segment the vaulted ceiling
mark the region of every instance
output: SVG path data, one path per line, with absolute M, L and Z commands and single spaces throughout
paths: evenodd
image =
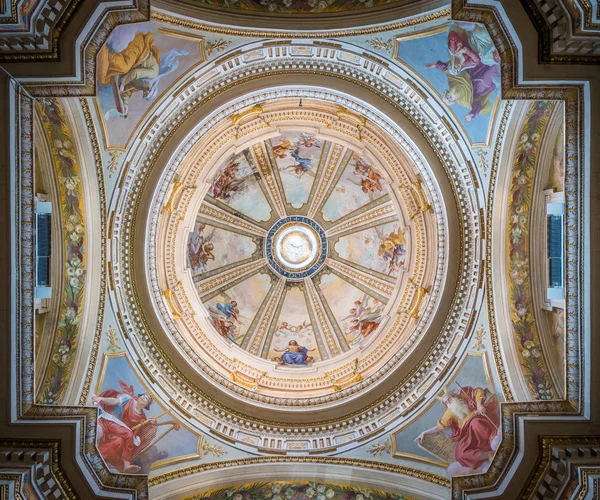
M 489 7 L 437 1 L 182 1 L 113 5 L 100 2 L 94 11 L 72 3 L 7 2 L 0 18 L 0 59 L 13 80 L 7 92 L 12 200 L 13 337 L 5 350 L 11 426 L 2 426 L 0 473 L 9 490 L 27 497 L 86 498 L 341 499 L 518 498 L 572 498 L 594 491 L 598 467 L 591 361 L 597 347 L 590 337 L 589 191 L 597 90 L 590 80 L 598 53 L 597 12 L 586 1 L 549 5 L 536 1 Z

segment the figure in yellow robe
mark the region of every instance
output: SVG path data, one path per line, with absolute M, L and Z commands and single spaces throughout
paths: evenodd
M 155 45 L 153 33 L 147 33 L 137 33 L 134 38 L 125 49 L 119 52 L 111 52 L 106 45 L 100 50 L 97 60 L 97 79 L 100 84 L 113 86 L 113 91 L 115 95 L 116 106 L 120 113 L 127 115 L 127 104 L 131 96 L 135 91 L 150 92 L 152 84 L 151 80 L 159 76 L 160 68 L 160 51 Z

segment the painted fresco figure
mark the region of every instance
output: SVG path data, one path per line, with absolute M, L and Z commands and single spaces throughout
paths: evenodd
M 287 348 L 282 351 L 275 349 L 274 350 L 278 352 L 284 352 L 280 358 L 275 358 L 275 361 L 280 364 L 293 365 L 305 365 L 313 362 L 313 358 L 308 356 L 309 350 L 305 347 L 299 345 L 297 341 L 293 340 L 290 340 Z M 316 349 L 312 349 L 309 351 L 313 351 Z
M 228 320 L 232 318 L 237 321 L 238 317 L 239 310 L 237 307 L 237 301 L 231 301 L 224 304 L 218 303 L 216 304 L 216 308 L 223 313 Z
M 421 433 L 415 441 L 420 442 L 424 436 L 436 434 L 446 431 L 451 431 L 450 439 L 456 444 L 456 462 L 450 465 L 447 472 L 450 476 L 484 470 L 484 464 L 489 464 L 494 454 L 498 439 L 500 419 L 499 403 L 496 397 L 489 390 L 484 388 L 465 386 L 456 391 L 451 391 L 444 394 L 441 401 L 445 408 L 444 413 L 435 426 Z
M 353 173 L 360 178 L 360 184 L 363 193 L 368 194 L 375 193 L 375 191 L 382 192 L 383 188 L 383 176 L 376 171 L 373 166 L 368 163 L 363 159 L 355 155 L 354 160 L 354 168 Z
M 448 79 L 448 88 L 443 94 L 443 101 L 450 106 L 456 103 L 468 109 L 469 113 L 465 117 L 465 123 L 470 123 L 472 119 L 481 114 L 490 114 L 492 107 L 492 94 L 496 88 L 495 79 L 500 77 L 499 56 L 489 36 L 483 27 L 477 27 L 472 30 L 466 30 L 454 25 L 448 32 L 448 48 L 450 55 L 449 61 L 445 62 L 439 61 L 426 64 L 426 68 L 435 68 L 445 73 Z
M 152 402 L 152 397 L 148 394 L 139 394 L 136 398 L 134 395 L 133 386 L 128 386 L 124 381 L 119 381 L 120 390 L 111 389 L 104 391 L 98 396 L 93 396 L 91 401 L 100 406 L 99 418 L 98 422 L 102 432 L 98 445 L 99 452 L 106 461 L 121 472 L 130 473 L 136 473 L 140 471 L 140 467 L 132 464 L 134 457 L 134 452 L 144 447 L 156 434 L 156 421 L 154 417 L 148 418 L 144 411 L 148 409 Z
M 224 168 L 219 172 L 218 172 L 213 181 L 210 194 L 216 199 L 222 199 L 224 200 L 230 198 L 233 193 L 241 189 L 243 182 L 246 178 L 239 179 L 238 177 L 240 164 L 233 157 Z
M 188 255 L 190 267 L 194 270 L 199 270 L 203 271 L 209 260 L 215 260 L 215 256 L 213 253 L 214 245 L 208 241 L 211 237 L 205 237 L 203 232 L 206 227 L 204 224 L 198 224 L 198 232 L 195 237 L 188 242 Z
M 189 53 L 184 50 L 171 49 L 161 60 L 161 54 L 159 49 L 155 44 L 155 38 L 153 32 L 137 33 L 129 43 L 126 48 L 118 52 L 109 50 L 108 45 L 104 45 L 98 54 L 97 63 L 97 80 L 102 85 L 112 86 L 116 110 L 111 110 L 106 114 L 106 118 L 116 115 L 127 119 L 129 100 L 133 93 L 142 91 L 142 97 L 147 100 L 151 100 L 155 98 L 158 92 L 158 83 L 160 79 L 176 69 L 178 65 L 178 58 Z
M 450 65 L 450 70 L 453 74 L 457 74 L 463 70 L 474 67 L 481 63 L 492 66 L 500 62 L 499 55 L 488 34 L 484 27 L 476 25 L 472 30 L 464 29 L 457 25 L 453 25 L 449 30 L 447 39 L 448 49 L 451 58 Z
M 366 293 L 360 301 L 355 301 L 353 306 L 349 312 L 349 316 L 345 317 L 342 321 L 350 320 L 350 324 L 345 333 L 347 337 L 349 344 L 353 346 L 369 336 L 372 332 L 376 330 L 380 323 L 382 318 L 382 308 L 380 302 L 374 299 L 374 305 L 370 306 L 368 304 L 370 297 Z
M 388 263 L 388 273 L 398 269 L 405 263 L 402 259 L 406 254 L 406 243 L 404 235 L 404 232 L 399 229 L 393 231 L 387 235 L 384 234 L 376 228 L 376 230 L 380 240 L 378 251 L 378 255 L 383 258 L 384 261 Z
M 300 177 L 310 170 L 310 165 L 312 161 L 310 158 L 304 158 L 299 155 L 300 151 L 298 146 L 291 154 L 297 163 L 296 165 L 291 165 L 285 168 L 293 170 L 296 175 Z
M 272 151 L 274 155 L 282 159 L 286 157 L 288 152 L 291 147 L 291 144 L 289 140 L 281 140 L 281 143 L 272 147 Z

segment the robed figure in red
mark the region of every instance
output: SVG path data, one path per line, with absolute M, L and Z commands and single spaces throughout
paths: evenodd
M 459 390 L 447 392 L 442 398 L 442 403 L 445 407 L 444 413 L 435 426 L 425 431 L 418 436 L 416 441 L 420 441 L 426 435 L 435 434 L 446 431 L 451 431 L 450 439 L 456 443 L 456 463 L 448 466 L 448 475 L 453 475 L 469 473 L 486 469 L 494 454 L 499 428 L 499 404 L 497 398 L 488 389 L 459 386 Z
M 113 389 L 105 390 L 98 396 L 93 396 L 92 401 L 100 406 L 99 425 L 102 431 L 98 446 L 99 450 L 105 461 L 120 471 L 127 473 L 136 473 L 140 471 L 140 467 L 131 463 L 142 453 L 147 445 L 156 435 L 156 421 L 154 417 L 148 418 L 145 413 L 152 403 L 152 397 L 148 394 L 134 395 L 133 386 L 129 386 L 119 379 L 120 391 Z

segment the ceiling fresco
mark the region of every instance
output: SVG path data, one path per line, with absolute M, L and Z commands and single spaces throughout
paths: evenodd
M 286 272 L 290 263 L 281 262 L 278 245 L 288 245 L 292 251 L 301 251 L 302 240 L 279 243 L 276 238 L 249 236 L 240 228 L 240 214 L 258 224 L 270 221 L 275 209 L 267 198 L 285 200 L 286 211 L 281 219 L 291 228 L 296 224 L 315 223 L 303 214 L 313 214 L 314 219 L 335 230 L 335 222 L 346 216 L 356 218 L 389 198 L 389 183 L 371 158 L 330 140 L 324 140 L 310 133 L 290 130 L 259 145 L 268 155 L 255 157 L 256 144 L 224 160 L 216 170 L 187 242 L 187 263 L 212 324 L 219 335 L 247 349 L 251 347 L 262 357 L 278 364 L 294 367 L 304 367 L 331 357 L 322 329 L 314 322 L 317 316 L 302 279 L 310 277 L 318 294 L 325 298 L 324 306 L 330 314 L 341 353 L 356 347 L 376 336 L 390 298 L 366 287 L 344 273 L 322 272 L 315 276 L 325 258 L 334 260 L 339 258 L 345 265 L 388 282 L 391 289 L 408 269 L 411 250 L 406 238 L 404 217 L 389 212 L 384 220 L 364 226 L 357 224 L 336 238 L 335 249 L 323 249 L 323 258 L 310 263 L 306 272 Z M 260 257 L 262 246 L 273 244 L 273 263 L 254 270 L 253 274 L 206 294 L 202 286 L 207 278 L 245 264 L 253 256 Z M 276 281 L 285 280 L 286 290 L 280 304 L 267 315 L 259 316 Z M 266 160 L 273 172 L 277 193 L 269 193 L 256 163 Z M 324 196 L 316 197 L 315 179 L 321 179 L 326 168 L 335 173 Z M 232 216 L 216 228 L 203 214 L 221 207 Z M 255 336 L 259 321 L 270 325 L 264 342 L 257 349 Z M 319 249 L 328 239 L 325 232 L 319 229 Z
M 394 39 L 395 47 L 393 57 L 412 68 L 440 95 L 444 102 L 456 115 L 474 144 L 489 144 L 493 121 L 500 102 L 500 61 L 498 53 L 484 27 L 471 23 L 449 23 L 449 24 L 414 33 L 399 36 Z
M 567 189 L 565 108 L 550 100 L 502 100 L 500 54 L 483 25 L 451 20 L 444 10 L 377 32 L 352 32 L 326 42 L 318 37 L 263 38 L 264 33 L 219 31 L 156 11 L 150 21 L 115 27 L 96 57 L 97 96 L 39 99 L 36 160 L 52 168 L 36 181 L 40 192 L 59 201 L 62 232 L 55 242 L 61 253 L 59 291 L 36 315 L 35 343 L 36 400 L 44 405 L 77 404 L 97 409 L 94 459 L 111 473 L 149 474 L 151 492 L 168 499 L 176 484 L 178 498 L 228 500 L 409 500 L 450 495 L 451 478 L 495 471 L 494 462 L 509 460 L 513 435 L 503 404 L 533 400 L 564 409 L 558 399 L 569 392 L 569 341 L 564 304 L 543 302 L 544 289 L 533 284 L 532 238 L 544 234 L 530 229 L 550 192 L 559 199 Z M 393 1 L 310 0 L 198 1 L 208 6 L 262 13 L 331 13 L 391 6 Z M 291 475 L 267 476 L 272 458 L 284 463 L 348 466 L 345 476 L 307 480 Z M 189 478 L 226 469 L 259 465 L 263 476 L 240 481 L 221 476 L 217 487 L 198 488 Z M 419 482 L 405 491 L 382 474 L 377 485 L 347 479 L 361 467 Z M 492 244 L 506 266 L 491 274 Z M 504 303 L 492 294 L 500 284 L 505 287 Z M 102 205 L 102 220 L 92 217 Z

